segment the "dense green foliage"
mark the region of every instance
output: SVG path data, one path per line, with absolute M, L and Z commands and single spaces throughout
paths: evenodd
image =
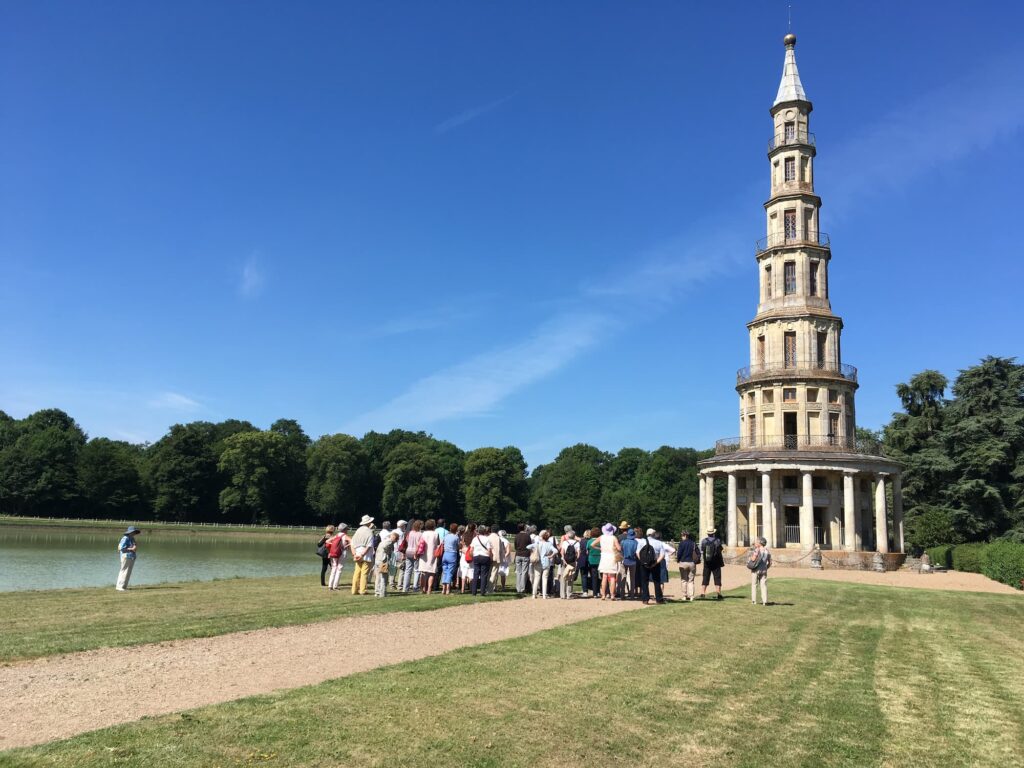
M 553 462 L 536 468 L 528 479 L 526 461 L 518 447 L 485 447 L 468 452 L 419 431 L 368 432 L 362 439 L 338 433 L 311 441 L 295 420 L 278 420 L 266 431 L 241 421 L 176 423 L 155 445 L 141 446 L 99 438 L 89 441 L 74 420 L 59 410 L 48 410 L 17 421 L 0 412 L 0 513 L 65 517 L 271 524 L 305 524 L 356 520 L 365 513 L 383 519 L 441 518 L 449 522 L 473 521 L 502 526 L 529 519 L 541 525 L 574 524 L 583 528 L 622 517 L 674 531 L 681 525 L 697 526 L 697 460 L 709 454 L 664 446 L 653 452 L 628 447 L 615 456 L 584 444 L 565 449 Z
M 953 567 L 952 557 L 953 545 L 942 545 L 934 547 L 929 547 L 926 551 L 931 561 L 932 566 L 938 567 L 949 568 Z
M 896 388 L 904 409 L 883 430 L 885 452 L 906 464 L 903 480 L 907 543 L 914 550 L 945 544 L 987 540 L 1002 536 L 1011 539 L 1024 537 L 1024 366 L 1008 358 L 986 357 L 980 364 L 961 371 L 952 386 L 953 399 L 945 399 L 947 377 L 928 369 Z
M 992 579 L 1020 589 L 1024 589 L 1024 544 L 1016 542 L 1004 541 L 999 541 L 988 545 L 984 553 L 984 560 L 981 573 Z
M 951 556 L 953 568 L 961 572 L 982 573 L 983 560 L 985 549 L 987 545 L 983 543 L 971 543 L 959 545 L 953 548 Z

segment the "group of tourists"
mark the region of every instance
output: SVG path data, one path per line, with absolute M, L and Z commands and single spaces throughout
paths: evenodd
M 520 522 L 514 536 L 485 525 L 445 525 L 445 520 L 399 520 L 393 529 L 388 520 L 377 530 L 373 517 L 366 514 L 353 534 L 345 524 L 327 527 L 316 548 L 322 559 L 321 584 L 333 592 L 339 589 L 340 576 L 348 558 L 353 562 L 352 595 L 367 595 L 371 575 L 377 598 L 392 592 L 489 595 L 506 589 L 511 574 L 516 594 L 531 594 L 534 599 L 587 597 L 613 601 L 639 599 L 645 604 L 664 604 L 670 558 L 675 560 L 681 581 L 683 602 L 695 600 L 697 567 L 703 565 L 699 599 L 706 599 L 708 587 L 713 583 L 716 599 L 722 600 L 723 543 L 713 527 L 699 543 L 684 529 L 677 544 L 666 543 L 655 529 L 632 526 L 624 519 L 617 528 L 612 522 L 577 534 L 571 525 L 565 526 L 561 535 Z M 767 604 L 767 574 L 773 560 L 764 538 L 758 539 L 745 558 L 751 577 L 751 599 L 755 604 L 759 587 L 762 604 Z M 580 577 L 580 593 L 575 592 L 576 576 Z

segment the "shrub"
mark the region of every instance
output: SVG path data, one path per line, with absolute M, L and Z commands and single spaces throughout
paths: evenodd
M 926 551 L 931 561 L 931 564 L 936 567 L 941 567 L 949 569 L 953 567 L 952 562 L 952 557 L 953 545 L 942 545 L 929 548 Z
M 985 551 L 983 569 L 983 574 L 992 579 L 1020 589 L 1024 578 L 1024 544 L 1011 541 L 1000 541 L 988 545 Z
M 963 542 L 963 538 L 958 533 L 954 524 L 952 511 L 948 508 L 925 504 L 908 510 L 905 524 L 906 530 L 906 542 L 912 550 L 917 551 L 924 549 L 937 548 L 944 544 L 955 545 Z
M 955 570 L 965 572 L 982 573 L 983 564 L 985 551 L 989 545 L 984 543 L 970 543 L 956 546 L 952 552 L 952 565 Z

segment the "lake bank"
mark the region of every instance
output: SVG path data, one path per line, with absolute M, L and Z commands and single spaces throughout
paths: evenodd
M 123 531 L 130 525 L 135 525 L 145 531 L 155 531 L 160 530 L 209 534 L 248 534 L 304 537 L 321 532 L 324 528 L 316 526 L 271 526 L 213 523 L 183 523 L 168 521 L 114 520 L 106 519 L 25 517 L 8 515 L 0 515 L 0 526 L 25 527 L 55 527 L 75 529 Z

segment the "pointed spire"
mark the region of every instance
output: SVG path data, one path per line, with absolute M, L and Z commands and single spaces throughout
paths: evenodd
M 790 33 L 785 36 L 784 41 L 786 49 L 783 73 L 778 92 L 773 107 L 781 103 L 796 101 L 808 101 L 800 79 L 795 57 L 796 36 Z

